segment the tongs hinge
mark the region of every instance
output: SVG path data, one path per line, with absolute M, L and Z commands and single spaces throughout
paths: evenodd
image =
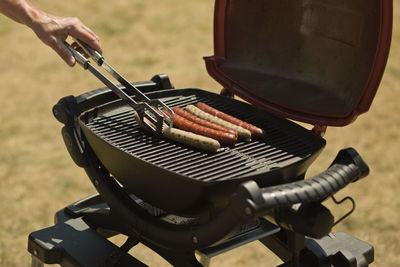
M 73 38 L 73 39 L 85 52 L 87 54 L 100 66 L 102 65 L 104 61 L 104 57 L 97 51 L 91 48 L 85 43 L 79 40 L 80 39 Z

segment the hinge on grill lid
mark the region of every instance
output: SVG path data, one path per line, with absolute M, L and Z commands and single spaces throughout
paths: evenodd
M 224 87 L 222 90 L 221 88 L 220 95 L 226 96 L 225 97 L 231 98 L 233 99 L 234 98 L 234 94 L 228 89 Z
M 327 126 L 319 125 L 314 125 L 313 129 L 312 130 L 314 133 L 322 137 L 324 136 L 327 130 Z

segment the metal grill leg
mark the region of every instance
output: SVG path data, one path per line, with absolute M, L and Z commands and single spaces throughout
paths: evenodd
M 32 256 L 31 267 L 44 267 L 43 261 L 42 263 L 38 258 L 36 258 L 33 254 Z
M 203 267 L 208 267 L 210 266 L 211 258 L 204 254 L 198 251 L 196 251 L 195 255 L 196 253 L 197 257 L 199 262 Z

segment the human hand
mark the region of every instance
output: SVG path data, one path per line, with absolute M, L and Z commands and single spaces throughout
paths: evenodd
M 81 40 L 102 54 L 102 50 L 99 41 L 99 37 L 90 29 L 81 22 L 78 18 L 68 17 L 59 17 L 48 14 L 43 14 L 39 19 L 33 22 L 30 26 L 39 38 L 41 40 L 47 45 L 57 52 L 60 57 L 70 66 L 74 66 L 75 62 L 75 59 L 72 54 L 65 45 L 64 42 L 68 36 L 71 36 Z

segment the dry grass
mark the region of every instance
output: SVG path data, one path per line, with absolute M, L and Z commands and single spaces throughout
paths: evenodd
M 60 133 L 61 125 L 52 117 L 51 108 L 64 95 L 76 95 L 101 86 L 97 80 L 78 68 L 69 69 L 58 57 L 38 40 L 29 30 L 0 16 L 0 33 L 2 37 L 2 51 L 0 55 L 0 78 L 2 82 L 0 94 L 0 148 L 0 208 L 3 212 L 0 218 L 0 266 L 28 266 L 30 257 L 26 251 L 27 237 L 30 232 L 51 225 L 54 213 L 68 204 L 95 191 L 83 171 L 74 165 L 66 151 Z M 176 87 L 197 87 L 216 91 L 220 88 L 206 73 L 201 57 L 212 54 L 212 29 L 213 1 L 150 0 L 114 1 L 112 5 L 91 0 L 85 0 L 71 4 L 64 1 L 36 0 L 36 4 L 53 13 L 64 16 L 78 16 L 101 36 L 106 58 L 132 80 L 147 80 L 155 73 L 165 72 L 169 74 Z M 398 190 L 400 183 L 396 171 L 399 165 L 400 133 L 400 107 L 397 102 L 400 97 L 400 46 L 399 13 L 396 9 L 395 27 L 389 63 L 379 91 L 370 112 L 346 128 L 329 128 L 326 138 L 329 144 L 310 171 L 310 175 L 322 171 L 331 161 L 339 149 L 350 146 L 355 147 L 370 165 L 371 173 L 368 178 L 348 187 L 340 195 L 350 194 L 357 200 L 358 208 L 352 216 L 337 227 L 336 231 L 345 231 L 375 245 L 375 266 L 396 266 L 400 261 L 400 226 L 400 200 Z M 279 262 L 259 244 L 255 243 L 216 258 L 212 262 L 214 266 L 270 266 Z M 136 248 L 134 254 L 152 266 L 163 265 L 162 261 L 142 248 Z M 333 206 L 334 214 L 340 214 L 343 210 Z M 395 0 L 397 10 L 400 0 Z

